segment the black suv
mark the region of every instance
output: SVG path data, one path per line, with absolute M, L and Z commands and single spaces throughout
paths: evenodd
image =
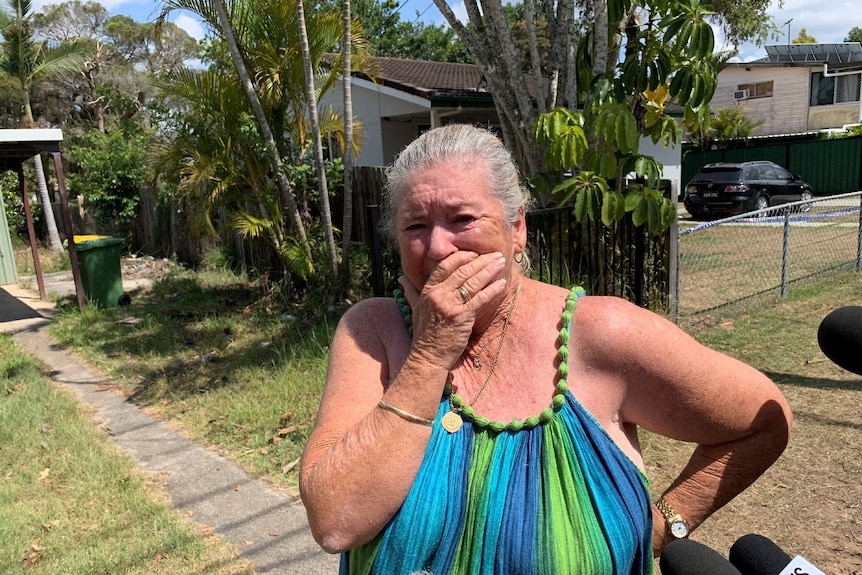
M 718 216 L 733 215 L 766 208 L 772 205 L 812 199 L 811 186 L 773 162 L 765 161 L 753 161 L 740 163 L 712 163 L 702 167 L 685 189 L 684 206 L 694 219 L 713 215 Z M 801 211 L 810 210 L 810 205 L 803 205 Z

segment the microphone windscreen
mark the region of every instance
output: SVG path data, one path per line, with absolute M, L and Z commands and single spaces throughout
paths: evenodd
M 790 563 L 791 557 L 767 537 L 756 534 L 748 534 L 737 540 L 731 547 L 729 553 L 730 562 L 744 575 L 779 575 L 784 568 Z
M 819 347 L 826 356 L 837 365 L 855 374 L 862 375 L 862 306 L 845 306 L 836 309 L 829 313 L 822 321 L 819 326 L 817 336 Z
M 659 560 L 660 568 L 662 575 L 741 575 L 739 571 L 726 559 L 716 551 L 703 544 L 687 539 L 681 539 L 670 542 L 662 551 Z

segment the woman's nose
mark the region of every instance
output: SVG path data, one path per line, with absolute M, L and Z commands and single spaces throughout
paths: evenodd
M 443 259 L 448 256 L 459 250 L 454 242 L 454 234 L 449 230 L 442 226 L 433 226 L 430 230 L 429 242 L 427 256 L 438 261 Z

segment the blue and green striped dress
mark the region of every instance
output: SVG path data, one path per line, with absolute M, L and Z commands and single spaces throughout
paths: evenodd
M 576 301 L 584 291 L 574 287 L 568 297 L 560 336 L 557 393 L 551 406 L 538 416 L 506 424 L 490 422 L 465 410 L 463 427 L 451 434 L 440 425 L 440 418 L 449 411 L 448 396 L 442 399 L 420 470 L 404 504 L 374 541 L 342 554 L 341 575 L 405 575 L 419 572 L 437 575 L 552 575 L 652 574 L 651 518 L 647 479 L 636 465 L 624 454 L 596 420 L 566 388 L 569 328 Z

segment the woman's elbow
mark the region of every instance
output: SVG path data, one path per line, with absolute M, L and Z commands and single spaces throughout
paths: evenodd
M 316 529 L 312 528 L 312 535 L 319 546 L 326 552 L 332 554 L 337 554 L 342 553 L 352 548 L 344 533 L 340 533 L 336 530 Z
M 349 514 L 338 514 L 332 517 L 324 519 L 309 512 L 308 517 L 312 535 L 319 546 L 328 553 L 333 554 L 341 553 L 357 547 L 371 540 L 375 536 L 364 537 L 357 526 L 351 527 L 353 522 L 349 521 Z
M 757 423 L 765 450 L 773 453 L 776 459 L 783 452 L 789 441 L 793 425 L 793 413 L 782 395 L 777 398 L 768 400 L 763 404 L 756 418 Z

